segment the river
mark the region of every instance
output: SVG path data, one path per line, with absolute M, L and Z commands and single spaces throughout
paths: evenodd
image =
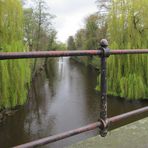
M 99 93 L 95 91 L 97 77 L 98 73 L 94 69 L 86 67 L 68 58 L 61 58 L 56 60 L 56 62 L 49 62 L 45 68 L 41 68 L 40 71 L 33 80 L 29 94 L 29 99 L 27 104 L 18 111 L 16 112 L 14 116 L 9 117 L 4 123 L 0 125 L 0 147 L 5 148 L 13 146 L 48 136 L 60 133 L 69 130 L 83 126 L 93 122 L 97 121 L 99 117 Z M 148 101 L 126 101 L 118 97 L 108 96 L 108 113 L 109 117 L 132 110 L 148 105 Z M 90 132 L 85 133 L 45 146 L 43 147 L 56 148 L 61 148 L 90 137 L 98 134 L 98 129 Z M 126 123 L 142 118 L 147 115 L 142 115 L 123 122 L 111 128 L 115 128 Z

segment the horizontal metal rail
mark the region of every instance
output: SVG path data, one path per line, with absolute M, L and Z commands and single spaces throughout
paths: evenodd
M 77 56 L 89 56 L 102 55 L 102 51 L 100 50 L 80 50 L 76 51 L 41 51 L 25 52 L 0 52 L 0 60 L 13 59 L 17 59 L 34 58 L 39 58 L 56 57 L 60 57 Z M 111 55 L 124 54 L 148 54 L 148 49 L 129 49 L 131 50 L 125 49 L 121 50 L 111 50 L 110 53 Z
M 112 117 L 108 119 L 109 124 L 112 124 L 113 122 L 113 124 L 120 121 L 128 118 L 133 116 L 145 113 L 148 113 L 148 106 L 144 107 L 143 107 L 139 109 L 128 112 L 123 114 Z
M 55 57 L 61 57 L 76 56 L 82 56 L 97 55 L 101 55 L 101 51 L 95 50 L 85 50 L 87 51 L 81 50 L 83 51 L 42 51 L 26 52 L 11 52 L 5 53 L 7 52 L 2 53 L 1 51 L 0 56 L 0 60 L 9 59 L 16 59 L 31 58 L 40 58 Z
M 97 123 L 93 123 L 83 127 L 76 129 L 66 132 L 52 136 L 45 138 L 43 138 L 39 140 L 33 141 L 29 143 L 24 144 L 14 147 L 15 148 L 29 148 L 37 146 L 41 146 L 46 144 L 58 141 L 72 136 L 77 135 L 84 132 L 88 131 L 93 130 L 100 127 L 101 126 L 101 122 L 95 122 Z
M 148 54 L 148 49 L 129 49 L 131 50 L 127 49 L 123 49 L 121 50 L 111 50 L 111 53 L 109 54 L 114 55 L 127 54 Z
M 93 130 L 97 128 L 103 128 L 103 122 L 99 121 L 98 122 L 90 124 L 86 126 L 76 129 L 66 132 L 52 136 L 40 139 L 41 140 L 37 140 L 29 143 L 24 144 L 14 147 L 15 148 L 29 148 L 37 146 L 40 146 L 61 140 L 72 136 L 77 135 L 84 132 Z M 132 116 L 136 116 L 136 115 L 144 113 L 148 113 L 148 106 L 146 107 L 145 107 L 132 111 L 130 111 L 130 112 L 115 116 L 107 119 L 108 124 L 113 124 L 117 122 L 121 121 L 128 118 Z

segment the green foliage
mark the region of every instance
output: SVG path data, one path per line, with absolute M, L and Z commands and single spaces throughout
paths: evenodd
M 108 21 L 109 25 L 108 26 L 108 31 L 109 39 L 111 44 L 110 48 L 113 49 L 136 49 L 147 48 L 148 46 L 148 19 L 146 13 L 148 6 L 148 1 L 146 0 L 137 0 L 135 1 L 131 0 L 127 1 L 123 0 L 114 0 L 112 3 L 112 7 L 109 14 Z M 126 55 L 122 56 L 111 56 L 108 60 L 108 87 L 109 93 L 115 95 L 123 97 L 129 99 L 133 99 L 148 98 L 148 56 L 146 55 Z
M 66 50 L 67 50 L 66 44 L 61 42 L 57 42 L 56 45 L 56 50 L 63 50 L 61 51 Z
M 86 38 L 85 37 L 86 41 L 85 48 L 90 50 L 91 49 L 97 49 L 98 47 L 98 28 L 99 30 L 98 25 L 98 15 L 90 15 L 90 16 L 86 18 L 86 34 L 85 32 Z
M 69 36 L 67 43 L 68 44 L 67 47 L 68 50 L 75 50 L 76 49 L 75 42 L 73 36 Z
M 32 0 L 33 6 L 29 8 L 25 8 L 24 11 L 24 20 L 25 26 L 24 24 L 25 32 L 25 38 L 28 45 L 31 51 L 32 50 L 49 50 L 49 46 L 51 47 L 53 45 L 49 45 L 50 43 L 51 41 L 53 44 L 53 38 L 55 42 L 55 39 L 56 33 L 52 25 L 52 19 L 55 17 L 49 13 L 49 9 L 45 0 Z M 50 50 L 52 50 L 51 48 Z
M 98 44 L 101 39 L 106 37 L 107 26 L 105 21 L 104 17 L 99 14 L 101 13 L 96 13 L 89 16 L 85 19 L 85 27 L 82 29 L 78 30 L 78 31 L 73 39 L 75 44 L 75 48 L 71 48 L 71 50 L 92 50 L 97 49 L 99 48 L 99 44 Z M 98 64 L 100 63 L 98 59 L 99 58 L 93 57 L 77 57 L 77 61 L 78 60 L 83 63 L 87 66 L 87 65 L 91 65 L 96 68 L 98 68 Z M 68 44 L 69 46 L 69 43 Z
M 35 20 L 35 21 L 37 25 L 35 37 L 35 46 L 36 44 L 35 50 L 47 50 L 48 42 L 48 36 L 50 33 L 52 28 L 52 24 L 51 22 L 54 17 L 54 16 L 50 14 L 48 10 L 49 8 L 47 6 L 47 2 L 44 0 L 33 0 L 33 2 L 35 6 L 34 10 L 33 8 L 33 13 Z
M 79 50 L 86 50 L 97 49 L 98 47 L 98 43 L 100 40 L 100 39 L 105 37 L 106 30 L 105 32 L 106 25 L 103 21 L 102 23 L 102 17 L 100 15 L 96 14 L 93 14 L 91 15 L 85 19 L 85 28 L 83 29 L 81 29 L 76 33 L 75 38 L 76 49 Z M 101 32 L 103 31 L 104 33 Z
M 39 51 L 56 50 L 57 48 L 56 36 L 56 32 L 52 25 L 52 20 L 54 17 L 49 11 L 48 5 L 46 0 L 31 0 L 31 1 L 33 5 L 28 8 L 24 8 L 24 21 L 25 39 L 26 43 L 29 47 L 29 50 L 32 51 Z M 48 60 L 42 59 L 34 59 L 32 69 L 32 77 L 34 77 L 36 73 L 40 68 L 40 67 L 44 65 L 44 63 Z
M 56 33 L 57 35 L 56 31 L 53 30 L 48 37 L 48 50 L 55 50 L 56 48 L 56 44 L 55 40 L 56 38 Z
M 4 61 L 0 61 L 0 79 L 1 83 L 0 88 L 0 109 L 8 108 L 12 108 L 18 105 L 21 105 L 25 103 L 27 99 L 27 93 L 29 85 L 30 79 L 30 69 L 29 62 L 25 60 L 12 60 L 10 61 L 6 60 Z M 0 40 L 1 52 L 10 52 L 17 51 L 15 52 L 23 51 L 27 51 L 23 44 L 23 15 L 21 3 L 19 0 L 6 0 L 4 1 L 0 1 Z
M 18 40 L 22 39 L 22 35 L 23 21 L 23 15 L 21 6 L 20 2 L 11 0 L 4 0 L 6 1 L 1 1 L 0 10 L 0 40 L 1 48 L 4 43 L 12 44 L 10 43 L 14 40 Z M 14 12 L 14 8 L 16 9 Z
M 29 48 L 31 51 L 36 48 L 36 34 L 37 36 L 36 31 L 38 26 L 37 25 L 35 18 L 34 13 L 32 8 L 25 8 L 24 11 L 24 31 L 25 35 L 24 33 L 26 43 L 28 44 Z
M 148 1 L 146 0 L 134 0 L 136 1 L 130 0 L 109 0 L 105 1 L 101 0 L 96 0 L 99 10 L 99 12 L 90 16 L 86 18 L 85 23 L 85 27 L 77 32 L 74 38 L 75 45 L 77 50 L 81 50 L 98 49 L 98 42 L 103 38 L 108 38 L 110 42 L 110 49 L 141 49 L 148 48 L 148 19 L 147 15 Z M 137 99 L 144 98 L 142 99 L 148 98 L 148 55 L 125 55 L 123 56 L 111 56 L 108 60 L 108 89 L 109 93 L 116 96 L 120 96 L 129 99 Z M 95 66 L 100 64 L 99 60 L 91 57 L 85 58 L 87 57 L 79 57 L 78 60 L 82 62 L 86 65 L 91 65 Z M 99 89 L 98 85 L 97 87 L 98 91 Z

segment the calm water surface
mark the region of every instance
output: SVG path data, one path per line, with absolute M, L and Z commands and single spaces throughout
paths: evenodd
M 3 148 L 11 147 L 20 144 L 62 132 L 83 126 L 90 123 L 97 121 L 99 117 L 99 94 L 95 90 L 97 76 L 97 72 L 90 68 L 87 68 L 82 65 L 77 63 L 73 61 L 68 58 L 60 58 L 50 64 L 50 63 L 43 69 L 37 75 L 33 81 L 31 88 L 27 105 L 20 110 L 13 116 L 8 118 L 0 127 L 0 147 Z M 113 116 L 122 113 L 148 105 L 148 102 L 144 101 L 125 101 L 124 99 L 108 96 L 108 112 L 109 116 Z M 90 132 L 76 136 L 45 146 L 43 147 L 56 148 L 61 148 L 69 145 L 79 141 L 98 134 L 98 129 Z M 117 127 L 124 124 L 146 116 L 147 115 L 142 115 L 123 122 L 114 126 L 113 128 Z

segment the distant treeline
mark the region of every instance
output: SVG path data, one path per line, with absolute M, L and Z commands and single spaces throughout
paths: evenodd
M 99 41 L 103 38 L 107 38 L 109 41 L 109 45 L 111 49 L 139 49 L 148 48 L 148 19 L 147 15 L 148 1 L 146 0 L 135 0 L 137 1 L 129 0 L 128 1 L 122 0 L 116 0 L 110 1 L 112 0 L 105 1 L 101 0 L 97 0 L 98 12 L 89 16 L 85 20 L 85 27 L 81 29 L 77 32 L 75 36 L 70 36 L 68 40 L 68 50 L 84 50 L 99 49 Z M 122 56 L 113 56 L 109 57 L 108 62 L 108 92 L 113 95 L 123 97 L 127 99 L 148 99 L 148 55 L 124 55 Z M 93 57 L 86 58 L 76 58 L 87 65 L 92 65 L 98 68 L 100 67 L 99 62 L 99 58 Z M 98 78 L 98 84 L 97 89 L 99 90 L 100 86 L 99 77 Z

